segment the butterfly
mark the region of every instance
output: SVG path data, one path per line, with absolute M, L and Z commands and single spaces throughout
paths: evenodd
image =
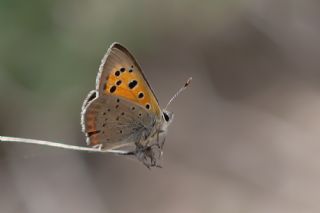
M 102 150 L 125 150 L 124 155 L 135 155 L 146 167 L 160 167 L 159 162 L 163 152 L 163 147 L 167 130 L 173 119 L 173 113 L 160 108 L 158 101 L 140 66 L 131 53 L 125 47 L 118 43 L 113 43 L 109 48 L 102 60 L 96 80 L 96 88 L 89 93 L 82 106 L 81 119 L 82 130 L 85 134 L 87 144 L 92 147 L 96 147 Z M 169 102 L 167 106 L 191 81 L 191 77 L 185 85 Z

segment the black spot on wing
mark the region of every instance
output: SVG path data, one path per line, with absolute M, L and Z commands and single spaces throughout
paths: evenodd
M 128 85 L 129 88 L 132 89 L 137 86 L 138 82 L 136 80 L 132 80 Z
M 112 86 L 110 89 L 110 93 L 114 93 L 116 90 L 116 86 Z
M 144 97 L 144 93 L 143 92 L 139 92 L 138 97 L 138 98 L 142 99 Z
M 116 85 L 119 85 L 117 86 L 121 85 L 122 81 L 120 80 L 119 79 L 116 83 Z

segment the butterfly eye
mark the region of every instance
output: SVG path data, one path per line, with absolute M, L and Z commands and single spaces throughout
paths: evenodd
M 163 115 L 166 122 L 168 122 L 170 119 L 167 113 L 163 112 Z

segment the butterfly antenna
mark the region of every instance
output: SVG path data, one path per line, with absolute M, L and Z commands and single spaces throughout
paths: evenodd
M 166 110 L 171 103 L 172 103 L 174 99 L 176 99 L 177 96 L 181 93 L 189 86 L 191 81 L 192 81 L 192 77 L 190 77 L 186 82 L 183 87 L 181 87 L 169 101 L 164 109 Z

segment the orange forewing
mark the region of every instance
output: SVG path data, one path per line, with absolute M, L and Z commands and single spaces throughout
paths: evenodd
M 129 52 L 129 51 L 119 44 L 117 43 L 112 44 L 104 58 L 100 67 L 100 70 L 97 81 L 98 90 L 101 95 L 113 95 L 122 97 L 127 99 L 135 103 L 143 106 L 147 110 L 154 113 L 160 118 L 160 110 L 158 102 L 153 92 L 144 76 L 140 67 L 134 58 Z

